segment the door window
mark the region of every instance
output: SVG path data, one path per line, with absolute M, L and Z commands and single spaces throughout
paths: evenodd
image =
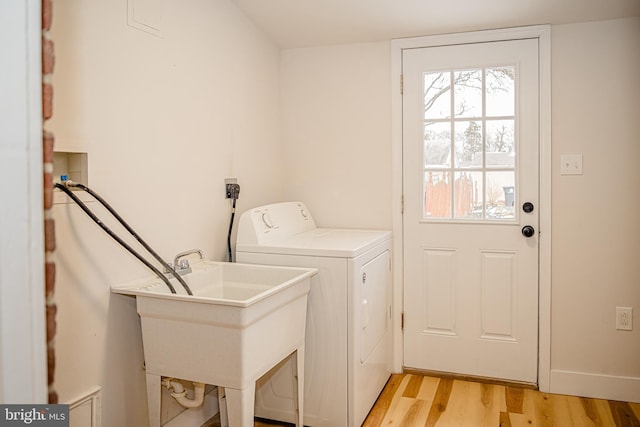
M 516 104 L 516 66 L 507 66 L 428 72 L 423 74 L 424 111 L 423 188 L 423 220 L 500 221 L 514 222 L 515 218 L 517 165 L 516 158 L 517 152 L 515 108 Z

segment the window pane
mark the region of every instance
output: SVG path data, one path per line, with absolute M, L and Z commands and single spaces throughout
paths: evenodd
M 424 190 L 425 200 L 423 218 L 451 218 L 451 197 L 450 172 L 433 172 L 427 171 L 424 176 Z
M 424 158 L 425 168 L 438 168 L 449 167 L 451 164 L 451 126 L 449 122 L 425 122 L 424 151 Z
M 515 167 L 514 120 L 487 120 L 486 125 L 486 167 Z
M 423 74 L 424 94 L 424 123 L 423 160 L 424 168 L 423 219 L 484 220 L 511 220 L 515 219 L 516 192 L 515 185 L 517 148 L 515 114 L 515 66 L 499 66 L 490 68 L 443 71 Z
M 482 77 L 481 70 L 466 70 L 464 71 L 458 71 L 454 72 L 454 100 L 455 104 L 454 111 L 455 117 L 478 117 L 482 116 Z
M 451 117 L 451 95 L 450 91 L 451 83 L 451 72 L 441 72 L 439 73 L 428 73 L 424 74 L 424 95 L 425 119 L 441 119 Z
M 514 219 L 515 205 L 515 172 L 486 172 L 486 191 L 485 195 L 486 205 L 486 219 Z
M 482 149 L 483 145 L 482 128 L 481 122 L 471 121 L 461 121 L 455 123 L 455 168 L 476 167 L 482 167 Z
M 503 116 L 514 116 L 515 112 L 515 67 L 511 66 L 510 67 L 492 68 L 486 69 L 486 115 L 490 117 Z
M 482 172 L 456 172 L 455 176 L 453 194 L 454 192 L 454 217 L 457 219 L 482 219 L 482 208 L 483 204 L 482 199 L 483 195 L 482 186 Z

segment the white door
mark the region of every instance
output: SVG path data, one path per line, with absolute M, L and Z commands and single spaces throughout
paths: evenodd
M 538 39 L 519 40 L 403 50 L 403 111 L 404 367 L 537 383 L 538 323 Z

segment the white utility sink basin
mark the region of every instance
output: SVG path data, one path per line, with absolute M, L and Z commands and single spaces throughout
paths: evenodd
M 156 277 L 112 286 L 112 292 L 137 297 L 137 311 L 141 319 L 142 333 L 147 380 L 150 427 L 160 426 L 160 377 L 171 377 L 225 387 L 230 427 L 253 425 L 253 402 L 255 390 L 255 381 L 281 361 L 295 353 L 299 372 L 303 369 L 307 297 L 310 287 L 310 278 L 317 273 L 316 269 L 267 266 L 201 260 L 192 263 L 192 272 L 183 277 L 194 295 L 190 297 L 175 279 L 170 280 L 178 293 L 173 295 L 163 281 Z M 299 393 L 304 388 L 299 384 Z M 297 377 L 302 381 L 304 374 Z

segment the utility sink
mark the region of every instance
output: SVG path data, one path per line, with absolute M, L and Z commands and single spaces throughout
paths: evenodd
M 162 280 L 155 277 L 112 286 L 111 292 L 136 297 L 137 311 L 140 316 L 145 360 L 150 421 L 150 427 L 160 426 L 160 379 L 165 376 L 217 385 L 225 389 L 230 427 L 252 425 L 255 381 L 284 359 L 295 353 L 300 381 L 305 377 L 299 374 L 304 365 L 304 349 L 307 300 L 311 277 L 317 273 L 316 269 L 267 266 L 200 260 L 192 264 L 192 272 L 183 276 L 194 295 L 189 296 L 175 279 L 171 281 L 177 292 L 173 295 Z

